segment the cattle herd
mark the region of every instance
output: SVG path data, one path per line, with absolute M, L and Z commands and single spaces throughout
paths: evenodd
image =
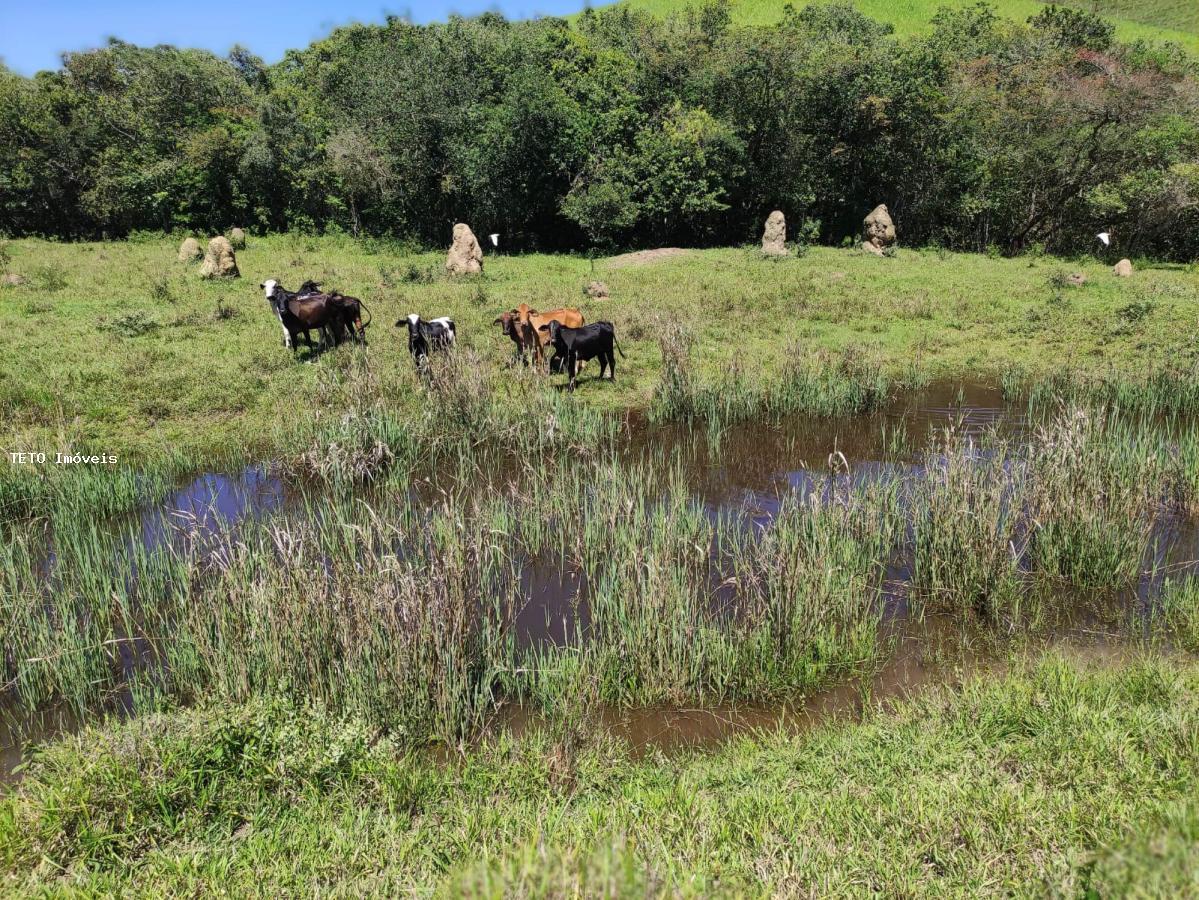
M 611 380 L 615 379 L 615 351 L 625 356 L 617 341 L 612 323 L 604 321 L 588 324 L 578 309 L 564 307 L 542 313 L 523 304 L 499 315 L 493 323 L 515 343 L 517 356 L 525 365 L 532 364 L 538 371 L 563 372 L 568 376 L 568 389 L 573 391 L 577 375 L 586 361 L 599 358 L 601 380 L 606 369 Z M 298 352 L 298 340 L 301 335 L 309 349 L 315 349 L 309 332 L 318 331 L 321 350 L 348 339 L 365 345 L 365 328 L 370 323 L 369 311 L 359 299 L 335 292 L 323 292 L 319 283 L 307 280 L 296 292 L 287 291 L 274 279 L 260 285 L 283 330 L 284 346 Z M 452 349 L 458 335 L 454 321 L 447 316 L 426 320 L 415 312 L 395 322 L 396 327 L 407 327 L 409 350 L 418 369 L 425 373 L 430 353 Z M 547 361 L 547 350 L 554 351 Z

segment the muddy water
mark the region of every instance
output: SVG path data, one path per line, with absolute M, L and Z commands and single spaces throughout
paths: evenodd
M 833 721 L 860 721 L 868 712 L 887 709 L 925 689 L 956 686 L 973 675 L 1003 673 L 1003 648 L 974 642 L 978 635 L 963 634 L 949 619 L 931 618 L 918 624 L 906 623 L 893 631 L 894 649 L 878 669 L 854 676 L 790 702 L 767 705 L 726 705 L 692 708 L 657 706 L 633 709 L 603 708 L 588 713 L 588 721 L 628 745 L 635 759 L 656 752 L 670 754 L 718 745 L 740 736 L 777 731 L 796 733 Z M 1086 665 L 1113 664 L 1130 653 L 1126 636 L 1101 629 L 1077 628 L 1070 633 L 1060 632 L 1045 641 L 1045 647 Z M 497 714 L 487 733 L 506 730 L 516 736 L 544 727 L 546 721 L 538 712 L 516 705 Z
M 777 427 L 745 422 L 725 431 L 715 445 L 685 427 L 651 427 L 638 415 L 630 419 L 631 440 L 619 451 L 632 457 L 647 451 L 664 456 L 679 450 L 683 457 L 687 482 L 698 498 L 715 507 L 732 505 L 754 495 L 766 498 L 829 470 L 831 454 L 834 466 L 848 466 L 851 473 L 885 470 L 916 461 L 933 436 L 948 428 L 976 437 L 989 433 L 1016 438 L 1024 429 L 1022 412 L 1005 405 L 1000 389 L 983 383 L 944 381 L 896 398 L 875 414 L 838 418 L 797 417 Z M 183 485 L 164 501 L 137 514 L 139 538 L 148 548 L 222 529 L 248 516 L 259 516 L 286 508 L 292 498 L 286 484 L 265 465 L 253 465 L 238 473 L 205 473 Z M 887 435 L 900 435 L 898 454 L 888 451 Z
M 984 657 L 962 649 L 960 642 L 949 644 L 949 627 L 930 620 L 921 634 L 912 629 L 896 636 L 895 650 L 877 671 L 862 674 L 800 698 L 797 702 L 766 705 L 724 705 L 692 708 L 656 706 L 633 709 L 602 708 L 591 714 L 601 728 L 628 744 L 635 758 L 658 750 L 668 754 L 722 743 L 737 736 L 782 729 L 793 733 L 832 720 L 857 720 L 869 708 L 883 707 L 929 685 L 952 685 L 989 664 Z M 491 730 L 506 730 L 517 736 L 544 726 L 545 720 L 539 713 L 517 705 L 498 714 Z M 942 656 L 937 647 L 952 647 L 952 656 Z
M 641 453 L 679 454 L 689 490 L 712 511 L 735 510 L 761 526 L 769 525 L 786 493 L 806 489 L 831 471 L 853 482 L 913 470 L 934 436 L 946 429 L 978 437 L 989 434 L 1018 439 L 1026 427 L 1022 411 L 1004 405 L 999 389 L 984 384 L 945 382 L 897 399 L 877 414 L 839 419 L 794 419 L 774 428 L 753 422 L 732 427 L 713 437 L 681 428 L 654 428 L 633 419 L 629 444 L 620 451 L 633 457 Z M 801 728 L 833 716 L 856 716 L 864 706 L 897 698 L 931 683 L 950 683 L 994 659 L 991 655 L 962 651 L 963 637 L 949 625 L 907 622 L 903 585 L 909 574 L 901 563 L 889 575 L 886 621 L 896 649 L 881 670 L 852 679 L 786 706 L 696 709 L 660 708 L 598 711 L 601 724 L 636 748 L 669 750 L 703 745 L 760 728 Z M 246 519 L 273 513 L 286 515 L 293 498 L 283 481 L 262 465 L 234 474 L 207 473 L 180 487 L 166 502 L 140 512 L 127 526 L 130 540 L 151 549 L 174 543 L 185 544 L 216 535 Z M 571 643 L 589 629 L 585 574 L 553 561 L 528 560 L 521 574 L 520 595 L 524 599 L 514 622 L 518 645 Z M 1199 533 L 1192 522 L 1178 522 L 1159 552 L 1161 565 L 1181 572 L 1199 553 Z M 1102 620 L 1083 615 L 1062 624 L 1055 634 L 1073 645 L 1091 648 L 1108 644 Z M 21 758 L 11 734 L 0 730 L 0 783 Z M 500 714 L 495 725 L 519 732 L 537 720 L 518 707 Z M 72 723 L 60 723 L 27 729 L 35 739 L 49 736 Z
M 713 506 L 730 506 L 754 497 L 769 501 L 781 492 L 807 485 L 815 475 L 847 472 L 857 480 L 914 464 L 934 438 L 948 429 L 976 438 L 991 435 L 1015 440 L 1025 429 L 1024 410 L 1006 405 L 999 388 L 981 383 L 944 381 L 894 399 L 878 412 L 870 415 L 834 418 L 795 417 L 776 427 L 755 422 L 739 424 L 722 432 L 713 444 L 702 433 L 680 427 L 634 428 L 632 446 L 650 448 L 665 455 L 680 449 L 686 462 L 686 478 L 696 495 Z
M 208 472 L 195 478 L 171 494 L 164 502 L 137 514 L 137 532 L 139 541 L 150 550 L 187 537 L 205 533 L 213 533 L 249 516 L 260 516 L 280 508 L 288 497 L 283 482 L 265 465 L 252 465 L 235 474 Z

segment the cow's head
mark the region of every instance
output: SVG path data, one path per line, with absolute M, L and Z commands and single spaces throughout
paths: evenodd
M 548 334 L 551 342 L 557 343 L 560 331 L 562 326 L 557 320 L 551 320 L 540 325 L 538 330 L 544 334 Z
M 277 280 L 270 279 L 260 284 L 260 289 L 264 290 L 264 295 L 268 300 L 272 300 L 275 292 L 279 286 Z
M 511 310 L 503 313 L 493 321 L 492 325 L 500 325 L 503 334 L 510 337 L 514 335 L 514 324 L 517 314 L 516 310 Z

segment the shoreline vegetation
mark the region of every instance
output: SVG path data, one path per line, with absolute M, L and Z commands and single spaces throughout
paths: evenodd
M 947 614 L 964 629 L 1010 635 L 1051 633 L 1080 614 L 1136 644 L 1143 629 L 1186 647 L 1196 640 L 1188 523 L 1199 503 L 1199 431 L 1194 424 L 1098 407 L 1058 406 L 1030 419 L 1022 438 L 958 432 L 882 435 L 874 469 L 814 468 L 780 493 L 763 528 L 740 502 L 710 504 L 693 485 L 697 472 L 747 462 L 722 451 L 731 418 L 686 428 L 673 448 L 652 431 L 639 449 L 625 445 L 613 419 L 557 394 L 545 420 L 528 425 L 521 406 L 495 405 L 476 393 L 478 369 L 450 362 L 431 376 L 435 428 L 424 432 L 389 414 L 347 415 L 294 455 L 291 499 L 273 512 L 210 528 L 186 518 L 147 538 L 147 520 L 100 520 L 91 512 L 13 523 L 3 547 L 7 710 L 27 715 L 58 707 L 79 719 L 120 700 L 137 711 L 214 695 L 239 703 L 283 686 L 341 711 L 372 718 L 417 746 L 433 739 L 450 745 L 480 727 L 498 703 L 528 702 L 540 708 L 773 701 L 807 692 L 874 665 L 891 651 L 884 624 L 901 602 L 906 619 Z M 565 617 L 558 638 L 523 615 L 532 583 L 548 577 L 578 582 L 544 612 Z M 862 392 L 839 381 L 821 396 L 858 398 Z M 794 395 L 809 403 L 811 384 L 797 377 Z
M 220 891 L 247 897 L 307 893 L 418 893 L 445 896 L 858 896 L 879 893 L 945 897 L 1070 895 L 1176 897 L 1194 892 L 1199 840 L 1199 674 L 1194 663 L 1150 657 L 1100 667 L 1052 654 L 1033 662 L 1014 657 L 1006 672 L 924 692 L 882 711 L 867 704 L 861 721 L 834 721 L 798 734 L 776 731 L 741 737 L 713 751 L 633 758 L 627 745 L 599 738 L 574 744 L 552 729 L 516 739 L 501 735 L 437 765 L 401 750 L 371 725 L 314 707 L 267 700 L 155 715 L 84 731 L 48 746 L 35 757 L 24 784 L 0 800 L 0 883 L 9 895 L 37 895 L 46 889 L 139 896 Z

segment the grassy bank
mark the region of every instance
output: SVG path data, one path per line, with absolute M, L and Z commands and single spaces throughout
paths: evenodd
M 212 459 L 270 454 L 287 445 L 295 428 L 339 415 L 352 400 L 350 374 L 366 372 L 387 408 L 416 414 L 425 402 L 395 320 L 411 311 L 456 318 L 464 352 L 500 391 L 513 380 L 511 343 L 491 324 L 498 312 L 524 301 L 541 308 L 578 304 L 590 320 L 613 320 L 624 351 L 615 386 L 583 380 L 576 399 L 600 410 L 649 406 L 662 376 L 661 332 L 666 324 L 682 326 L 694 339 L 691 359 L 700 380 L 738 376 L 750 383 L 778 375 L 796 361 L 846 353 L 892 379 L 934 374 L 995 377 L 1014 365 L 1035 375 L 1062 369 L 1143 378 L 1148 370 L 1193 371 L 1199 279 L 1189 270 L 1144 266 L 1131 280 L 1114 279 L 1105 265 L 1045 259 L 1003 259 L 906 250 L 882 260 L 849 251 L 817 247 L 802 259 L 770 261 L 747 249 L 699 251 L 649 264 L 624 266 L 559 256 L 490 257 L 485 278 L 453 282 L 443 278 L 440 254 L 410 254 L 378 244 L 290 236 L 253 239 L 239 259 L 244 278 L 228 283 L 201 283 L 193 269 L 175 262 L 173 240 L 83 245 L 12 241 L 12 270 L 31 279 L 24 286 L 0 288 L 0 449 L 116 454 L 119 469 L 167 473 Z M 374 319 L 366 353 L 344 348 L 307 365 L 294 362 L 256 285 L 269 276 L 291 286 L 310 276 L 366 300 Z M 61 475 L 51 466 L 16 467 L 5 461 L 6 495 L 45 496 L 32 478 L 52 482 Z M 594 276 L 609 283 L 612 299 L 590 302 L 581 289 Z M 1080 289 L 1063 287 L 1064 272 L 1082 270 L 1090 280 Z
M 1015 662 L 1007 675 L 928 693 L 855 723 L 834 722 L 797 736 L 777 733 L 737 741 L 714 752 L 633 760 L 626 749 L 594 734 L 575 744 L 554 729 L 515 741 L 502 737 L 448 764 L 404 754 L 369 726 L 277 702 L 164 715 L 84 733 L 46 748 L 14 794 L 0 800 L 0 884 L 8 895 L 36 894 L 45 889 L 144 896 L 219 890 L 242 896 L 318 893 L 433 893 L 481 896 L 645 895 L 1004 896 L 1183 896 L 1195 890 L 1199 840 L 1199 672 L 1193 664 L 1143 658 L 1116 669 L 1093 669 L 1053 656 L 1032 666 Z
M 1173 42 L 1195 53 L 1199 51 L 1199 20 L 1193 6 L 1185 0 L 1078 0 L 1057 5 L 1074 7 L 1102 15 L 1115 25 L 1118 38 L 1125 41 Z M 878 21 L 891 24 L 899 35 L 921 34 L 929 30 L 934 16 L 940 8 L 962 9 L 974 5 L 970 0 L 903 0 L 897 3 L 883 0 L 854 0 L 854 5 L 864 14 Z M 765 25 L 780 21 L 784 5 L 770 0 L 733 0 L 731 6 L 732 20 L 738 24 Z M 1047 4 L 1031 0 L 994 0 L 991 5 L 1000 16 L 1022 22 L 1039 13 Z M 660 15 L 680 12 L 695 4 L 690 0 L 624 0 L 625 5 Z M 801 2 L 793 5 L 800 7 L 808 4 Z

